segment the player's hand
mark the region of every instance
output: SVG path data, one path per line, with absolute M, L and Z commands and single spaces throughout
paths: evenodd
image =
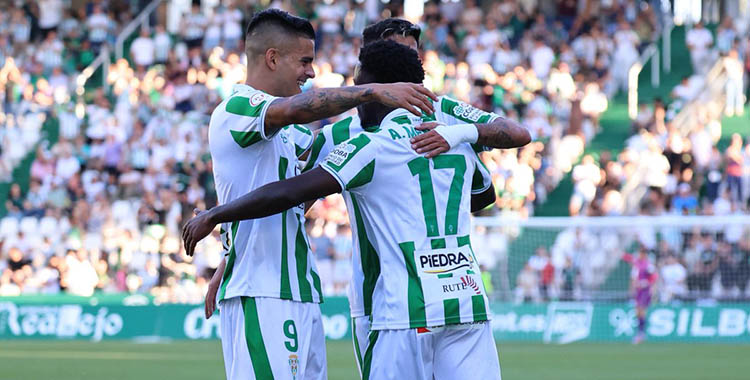
M 190 219 L 183 227 L 182 240 L 188 256 L 193 256 L 195 247 L 197 243 L 208 235 L 215 228 L 216 224 L 210 221 L 210 212 L 206 211 L 201 211 L 195 208 L 194 212 L 196 216 Z
M 420 84 L 410 83 L 394 83 L 392 84 L 368 84 L 367 86 L 373 89 L 373 100 L 390 107 L 403 108 L 417 116 L 421 116 L 423 112 L 427 114 L 434 114 L 433 102 L 438 100 L 437 96 L 432 92 Z
M 217 295 L 221 280 L 221 276 L 214 276 L 209 283 L 209 284 L 205 300 L 205 318 L 208 319 L 212 316 L 216 308 L 216 295 Z
M 424 123 L 415 128 L 419 130 L 429 130 L 428 132 L 416 136 L 410 139 L 413 148 L 416 152 L 421 154 L 424 153 L 426 158 L 431 158 L 450 150 L 451 148 L 448 142 L 439 134 L 433 129 L 440 124 L 433 122 L 428 123 Z

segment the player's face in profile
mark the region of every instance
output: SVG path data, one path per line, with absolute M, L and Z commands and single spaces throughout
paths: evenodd
M 283 89 L 285 93 L 281 96 L 290 96 L 295 95 L 301 92 L 300 88 L 307 80 L 315 77 L 315 73 L 312 64 L 314 57 L 314 41 L 310 39 L 302 37 L 297 37 L 296 41 L 287 45 L 282 51 L 281 59 L 279 61 L 277 71 L 280 79 L 284 82 Z
M 410 48 L 415 51 L 418 51 L 418 44 L 416 39 L 412 35 L 406 36 L 395 34 L 388 37 L 387 40 L 391 40 L 398 43 L 406 46 Z

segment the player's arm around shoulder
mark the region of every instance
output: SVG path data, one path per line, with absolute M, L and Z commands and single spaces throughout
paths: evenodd
M 289 97 L 273 99 L 264 115 L 265 134 L 272 135 L 280 129 L 289 124 L 305 124 L 328 117 L 336 116 L 363 103 L 375 101 L 391 107 L 404 108 L 418 116 L 423 112 L 430 114 L 434 112 L 432 100 L 438 99 L 436 95 L 419 84 L 406 83 L 372 84 L 334 88 L 315 89 Z
M 315 168 L 309 172 L 280 181 L 269 183 L 245 195 L 230 202 L 199 213 L 184 225 L 182 236 L 187 255 L 192 256 L 197 243 L 204 238 L 220 223 L 227 223 L 270 216 L 289 209 L 307 201 L 319 198 L 342 191 L 339 183 L 334 177 L 321 168 Z
M 512 148 L 524 146 L 531 141 L 531 136 L 524 126 L 518 123 L 494 113 L 483 111 L 466 103 L 442 95 L 435 105 L 436 111 L 433 123 L 425 123 L 416 129 L 428 132 L 413 139 L 414 148 L 419 153 L 426 153 L 426 157 L 433 157 L 450 149 L 462 143 L 468 143 L 487 148 Z

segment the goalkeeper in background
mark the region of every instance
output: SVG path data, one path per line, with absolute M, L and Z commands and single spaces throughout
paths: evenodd
M 638 331 L 634 337 L 633 344 L 638 344 L 645 340 L 646 320 L 647 311 L 652 299 L 653 285 L 657 278 L 656 270 L 648 255 L 645 247 L 640 247 L 638 255 L 634 258 L 627 253 L 622 259 L 630 263 L 632 267 L 631 276 L 631 289 L 634 298 L 638 323 Z

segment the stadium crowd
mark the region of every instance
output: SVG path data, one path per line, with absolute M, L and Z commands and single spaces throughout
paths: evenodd
M 656 98 L 651 105 L 642 103 L 632 125 L 633 135 L 625 141 L 624 150 L 615 156 L 606 151 L 598 155 L 585 155 L 573 169 L 574 192 L 569 205 L 570 215 L 603 216 L 639 215 L 658 216 L 701 215 L 710 216 L 746 215 L 750 208 L 750 141 L 734 132 L 724 148 L 719 146 L 722 135 L 721 116 L 743 116 L 745 104 L 744 94 L 750 90 L 746 79 L 750 71 L 750 24 L 724 19 L 714 33 L 700 23 L 687 32 L 686 39 L 694 74 L 685 78 L 673 89 L 669 99 Z M 634 236 L 613 236 L 594 228 L 567 231 L 561 234 L 551 248 L 539 247 L 519 276 L 515 288 L 515 299 L 541 300 L 558 297 L 582 299 L 588 290 L 600 288 L 605 278 L 599 278 L 598 273 L 608 274 L 619 262 L 623 247 L 632 242 L 650 253 L 660 279 L 655 287 L 661 301 L 714 297 L 730 299 L 750 297 L 746 292 L 750 275 L 750 240 L 741 227 L 719 228 L 704 228 L 693 231 L 662 230 L 646 228 Z M 726 72 L 726 98 L 721 101 L 703 104 L 695 99 L 705 91 L 707 74 L 715 63 Z M 677 114 L 688 105 L 701 120 L 684 126 L 677 123 Z
M 0 241 L 0 295 L 66 292 L 85 296 L 98 292 L 145 292 L 164 302 L 199 302 L 204 296 L 207 282 L 222 256 L 218 235 L 201 243 L 194 258 L 185 256 L 178 240 L 180 227 L 196 208 L 204 209 L 217 204 L 210 158 L 207 153 L 207 121 L 214 106 L 244 79 L 243 26 L 256 7 L 245 1 L 206 1 L 181 7 L 170 1 L 165 22 L 153 20 L 126 45 L 128 58 L 114 62 L 105 81 L 111 91 L 92 85 L 81 91 L 79 77 L 103 46 L 112 49 L 115 38 L 135 13 L 128 1 L 92 1 L 77 9 L 62 0 L 34 1 L 21 1 L 0 14 L 0 83 L 2 91 L 0 180 L 12 181 L 12 169 L 30 152 L 35 152 L 28 189 L 15 182 L 10 189 Z M 484 152 L 481 157 L 493 174 L 498 202 L 482 214 L 529 217 L 571 169 L 577 186 L 570 208 L 610 215 L 625 212 L 619 189 L 628 173 L 627 149 L 620 159 L 586 157 L 576 166 L 587 142 L 600 130 L 599 117 L 614 94 L 626 88 L 628 67 L 638 59 L 640 50 L 657 36 L 662 22 L 657 10 L 644 2 L 617 1 L 578 10 L 575 1 L 560 1 L 556 7 L 541 8 L 533 1 L 500 1 L 480 6 L 472 2 L 427 2 L 419 24 L 422 29 L 421 51 L 430 89 L 520 121 L 530 129 L 535 142 L 521 149 Z M 383 17 L 402 15 L 397 3 L 329 1 L 273 1 L 271 5 L 311 19 L 317 29 L 316 75 L 304 88 L 351 84 L 363 27 Z M 342 199 L 334 195 L 316 203 L 308 216 L 307 227 L 326 294 L 344 294 L 349 279 L 351 247 L 350 232 Z M 658 129 L 655 122 L 639 127 L 638 137 L 647 132 L 663 154 L 670 128 Z M 726 153 L 740 164 L 740 176 L 748 177 L 750 150 L 740 142 Z M 52 145 L 38 144 L 50 123 L 59 127 L 59 141 Z M 486 232 L 475 237 L 478 245 L 490 246 L 495 236 Z M 672 174 L 675 191 L 682 188 L 679 181 L 692 166 Z M 746 201 L 750 193 L 746 187 L 732 193 Z M 481 260 L 491 270 L 497 261 L 489 255 Z M 659 199 L 667 211 L 675 198 Z M 336 120 L 320 121 L 313 129 Z M 725 196 L 717 190 L 717 202 Z

